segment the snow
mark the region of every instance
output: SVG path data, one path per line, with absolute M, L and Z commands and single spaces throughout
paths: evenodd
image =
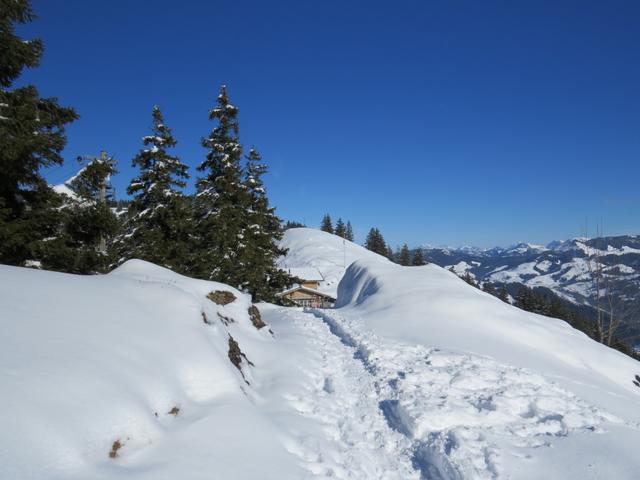
M 520 282 L 525 283 L 524 276 L 539 275 L 539 271 L 535 270 L 536 262 L 528 262 L 519 265 L 513 269 L 507 270 L 496 271 L 489 276 L 490 281 L 507 283 L 516 282 Z
M 319 286 L 319 290 L 330 295 L 335 298 L 337 294 L 338 283 L 344 274 L 347 266 L 357 259 L 369 258 L 391 263 L 385 258 L 354 243 L 323 231 L 309 228 L 293 228 L 286 231 L 280 245 L 290 251 L 277 262 L 282 269 L 297 268 L 313 268 L 319 271 L 323 278 Z
M 88 277 L 0 266 L 0 320 L 2 324 L 0 360 L 2 408 L 0 412 L 0 478 L 33 479 L 133 478 L 140 479 L 210 478 L 213 470 L 219 478 L 301 478 L 302 470 L 280 442 L 274 442 L 279 430 L 256 406 L 248 384 L 227 357 L 229 334 L 235 339 L 251 361 L 257 360 L 256 348 L 275 342 L 267 328 L 255 330 L 248 317 L 249 297 L 225 285 L 189 279 L 145 262 L 131 260 L 109 275 Z M 231 291 L 238 299 L 227 306 L 218 306 L 204 296 L 216 288 Z M 117 439 L 124 445 L 113 460 L 108 454 Z M 245 363 L 242 371 L 249 382 L 253 381 L 252 367 Z M 219 320 L 218 314 L 236 320 L 227 326 Z M 175 405 L 181 410 L 177 416 L 167 414 Z M 252 462 L 239 461 L 249 451 Z M 203 312 L 211 324 L 203 323 Z
M 77 194 L 68 186 L 69 182 L 65 182 L 65 183 L 54 185 L 51 188 L 57 193 L 61 195 L 64 195 L 70 198 L 70 199 L 77 200 L 78 198 Z
M 640 374 L 640 363 L 622 354 L 599 344 L 562 321 L 524 312 L 474 288 L 439 266 L 400 267 L 379 256 L 365 255 L 349 266 L 339 284 L 337 309 L 313 311 L 354 353 L 373 380 L 378 404 L 390 427 L 410 442 L 409 456 L 422 477 L 439 479 L 530 478 L 614 478 L 635 479 L 640 475 L 640 462 L 634 449 L 640 440 L 640 389 L 633 384 L 634 376 Z M 291 232 L 297 241 L 287 241 L 291 249 L 284 261 L 295 258 L 297 265 L 315 264 L 320 256 L 327 263 L 339 261 L 336 237 Z M 518 270 L 518 275 L 539 274 L 530 263 Z M 536 277 L 542 284 L 549 280 L 546 275 Z
M 547 260 L 543 260 L 543 261 L 537 263 L 536 267 L 538 270 L 546 273 L 553 264 L 551 261 Z
M 468 272 L 470 269 L 474 268 L 474 266 L 464 261 L 460 261 L 455 265 L 444 267 L 448 269 L 454 268 L 453 269 L 453 270 L 457 275 L 461 276 Z M 469 272 L 470 276 L 475 279 L 475 275 L 471 272 Z
M 540 468 L 558 478 L 636 478 L 640 472 L 640 460 L 623 456 L 630 452 L 628 445 L 640 441 L 640 389 L 631 382 L 640 371 L 640 363 L 595 342 L 562 321 L 524 312 L 466 284 L 451 273 L 437 266 L 402 267 L 388 263 L 360 260 L 350 266 L 339 287 L 337 311 L 327 311 L 325 316 L 364 353 L 365 361 L 380 379 L 394 385 L 386 394 L 394 410 L 391 421 L 413 442 L 415 452 L 423 451 L 424 468 L 437 468 L 436 478 L 536 478 Z M 588 456 L 588 462 L 569 463 L 562 458 L 580 459 L 580 454 Z M 599 447 L 580 452 L 575 449 L 589 446 L 589 438 Z
M 290 250 L 279 262 L 284 267 L 317 269 L 324 278 L 322 288 L 338 293 L 338 309 L 314 310 L 258 304 L 267 327 L 255 329 L 247 313 L 251 298 L 224 284 L 191 279 L 139 260 L 129 261 L 107 276 L 80 276 L 0 265 L 0 399 L 0 477 L 38 480 L 203 479 L 434 479 L 438 480 L 563 478 L 568 479 L 639 479 L 640 389 L 631 382 L 640 372 L 640 363 L 594 342 L 562 321 L 524 312 L 470 286 L 438 266 L 402 267 L 349 241 L 312 229 L 288 229 L 281 243 Z M 220 306 L 205 296 L 216 289 L 231 292 L 237 299 Z M 240 371 L 228 359 L 230 337 L 243 351 Z M 123 444 L 115 459 L 108 456 L 116 439 Z
M 635 249 L 631 247 L 627 246 L 623 246 L 620 248 L 616 248 L 610 245 L 608 245 L 606 250 L 601 250 L 590 246 L 586 244 L 586 240 L 581 241 L 576 241 L 575 244 L 576 247 L 588 256 L 592 256 L 599 257 L 611 255 L 619 256 L 629 254 L 640 254 L 640 249 Z
M 292 276 L 297 277 L 304 280 L 311 281 L 322 281 L 323 277 L 317 268 L 307 267 L 294 267 L 292 268 L 287 268 L 287 272 Z

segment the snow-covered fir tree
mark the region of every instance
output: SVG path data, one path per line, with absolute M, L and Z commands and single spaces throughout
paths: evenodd
M 129 209 L 123 237 L 121 243 L 121 261 L 133 258 L 143 259 L 182 272 L 186 271 L 188 247 L 187 239 L 190 229 L 187 202 L 182 192 L 188 177 L 188 167 L 176 156 L 170 154 L 166 151 L 177 144 L 170 129 L 165 123 L 159 106 L 154 106 L 152 112 L 152 133 L 142 138 L 144 146 L 132 160 L 132 166 L 139 168 L 139 174 L 131 180 L 126 193 L 133 196 Z
M 245 255 L 248 218 L 249 195 L 243 184 L 241 168 L 242 146 L 239 141 L 238 108 L 229 101 L 225 85 L 220 88 L 216 106 L 209 111 L 209 119 L 216 123 L 209 135 L 202 140 L 202 146 L 208 149 L 205 159 L 197 168 L 203 175 L 197 179 L 194 203 L 194 237 L 195 243 L 190 261 L 190 270 L 193 275 L 202 278 L 219 281 L 241 288 L 246 286 L 242 261 Z
M 291 277 L 284 271 L 276 267 L 276 259 L 285 254 L 286 250 L 279 247 L 277 242 L 282 238 L 283 232 L 280 219 L 276 214 L 274 208 L 270 207 L 262 176 L 267 172 L 267 166 L 262 161 L 261 154 L 253 147 L 246 157 L 243 183 L 248 194 L 249 205 L 247 219 L 248 223 L 244 240 L 245 246 L 243 258 L 241 259 L 243 274 L 243 288 L 252 295 L 255 301 L 262 300 L 275 301 L 275 294 L 291 284 Z
M 193 210 L 194 235 L 192 252 L 189 264 L 191 274 L 198 277 L 224 282 L 252 294 L 258 299 L 274 300 L 276 293 L 291 283 L 291 276 L 275 267 L 276 257 L 286 253 L 276 245 L 282 234 L 281 222 L 269 204 L 262 177 L 266 169 L 257 150 L 251 149 L 246 158 L 247 165 L 243 172 L 241 164 L 243 149 L 239 139 L 238 108 L 229 101 L 226 88 L 223 84 L 218 95 L 217 104 L 209 113 L 209 118 L 216 123 L 209 136 L 203 139 L 202 145 L 208 149 L 207 157 L 197 168 L 203 175 L 197 179 Z
M 66 143 L 65 125 L 76 119 L 77 115 L 73 109 L 60 106 L 55 98 L 42 98 L 34 85 L 13 86 L 25 67 L 37 67 L 43 52 L 43 46 L 40 40 L 24 40 L 15 34 L 15 26 L 33 21 L 34 16 L 29 0 L 0 1 L 0 264 L 23 265 L 28 260 L 38 261 L 46 268 L 52 268 L 50 261 L 57 263 L 70 253 L 57 248 L 65 242 L 53 242 L 60 235 L 62 218 L 61 204 L 63 200 L 47 184 L 41 173 L 41 169 L 64 164 L 61 153 Z

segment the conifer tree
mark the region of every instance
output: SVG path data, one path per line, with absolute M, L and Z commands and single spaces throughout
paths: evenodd
M 244 289 L 252 295 L 255 301 L 276 301 L 275 294 L 283 290 L 292 283 L 292 279 L 287 273 L 276 266 L 277 258 L 286 254 L 286 250 L 279 247 L 278 242 L 282 237 L 283 233 L 280 219 L 276 214 L 274 208 L 270 208 L 262 176 L 266 173 L 267 168 L 257 150 L 252 148 L 246 158 L 246 164 L 243 183 L 248 194 L 249 203 L 248 226 L 244 242 L 246 246 L 243 260 L 244 282 Z
M 484 292 L 494 296 L 496 295 L 496 290 L 494 286 L 491 282 L 486 282 L 482 284 L 482 289 Z
M 461 278 L 468 284 L 472 286 L 477 287 L 477 285 L 474 278 L 469 271 L 466 271 L 462 277 Z
M 334 234 L 340 237 L 345 238 L 346 234 L 346 227 L 342 219 L 340 218 L 339 217 L 336 223 Z
M 41 260 L 46 263 L 48 255 L 58 253 L 51 251 L 54 243 L 49 240 L 57 237 L 60 231 L 62 198 L 52 190 L 42 176 L 40 169 L 64 163 L 61 153 L 66 143 L 65 125 L 79 117 L 73 109 L 59 106 L 56 98 L 41 98 L 35 85 L 28 85 L 12 89 L 13 83 L 20 75 L 25 67 L 37 67 L 44 48 L 39 39 L 26 41 L 15 35 L 15 25 L 28 23 L 35 18 L 29 0 L 0 0 L 0 172 L 0 262 L 19 266 L 27 260 Z
M 57 249 L 46 256 L 45 268 L 74 273 L 106 273 L 114 260 L 114 253 L 111 247 L 111 241 L 120 228 L 119 221 L 110 208 L 110 197 L 102 198 L 105 186 L 112 175 L 116 173 L 115 161 L 104 154 L 104 157 L 93 159 L 68 183 L 75 196 L 67 198 L 61 211 L 65 214 L 60 236 L 53 242 Z
M 188 174 L 188 167 L 176 156 L 169 154 L 167 150 L 174 147 L 177 143 L 172 134 L 170 128 L 166 126 L 161 110 L 158 106 L 154 106 L 152 112 L 152 134 L 143 137 L 144 146 L 132 160 L 132 165 L 139 168 L 140 174 L 131 180 L 127 192 L 134 197 L 129 207 L 129 216 L 126 226 L 121 260 L 136 258 L 147 260 L 185 274 L 188 250 L 187 237 L 190 230 L 189 226 L 187 202 L 181 191 L 186 185 Z
M 532 292 L 526 287 L 523 284 L 519 289 L 516 295 L 514 305 L 519 308 L 528 311 L 532 311 L 534 305 L 534 301 L 532 297 Z
M 415 251 L 412 264 L 414 266 L 421 266 L 426 265 L 426 260 L 425 260 L 423 252 L 421 248 L 419 248 Z
M 216 123 L 209 136 L 202 140 L 202 144 L 208 151 L 205 159 L 197 168 L 203 175 L 197 179 L 194 203 L 194 242 L 190 264 L 191 274 L 198 277 L 222 282 L 242 288 L 244 283 L 242 259 L 244 256 L 247 219 L 248 194 L 242 183 L 240 162 L 243 148 L 239 142 L 239 125 L 237 120 L 238 108 L 230 103 L 224 84 L 217 98 L 217 105 L 209 111 L 209 118 Z
M 285 224 L 284 226 L 284 230 L 286 230 L 294 228 L 302 228 L 307 226 L 305 224 L 301 222 L 288 220 Z
M 385 249 L 386 252 L 385 255 L 390 261 L 396 263 L 397 257 L 392 248 L 390 244 L 387 243 Z
M 345 230 L 345 239 L 353 242 L 354 240 L 354 236 L 352 226 L 350 222 L 351 221 L 348 221 Z
M 410 266 L 411 264 L 411 257 L 408 245 L 405 243 L 400 250 L 398 254 L 398 263 L 403 266 Z
M 370 229 L 370 230 L 365 241 L 365 248 L 381 255 L 386 256 L 387 254 L 387 246 L 385 241 L 381 233 L 376 227 Z
M 333 227 L 331 218 L 329 214 L 325 214 L 322 219 L 320 229 L 325 232 L 333 234 L 334 233 L 334 229 Z
M 510 303 L 509 300 L 509 295 L 505 285 L 503 284 L 499 290 L 498 293 L 497 297 L 501 300 L 506 303 Z

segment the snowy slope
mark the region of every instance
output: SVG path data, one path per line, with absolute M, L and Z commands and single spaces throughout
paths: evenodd
M 410 461 L 410 442 L 388 425 L 373 395 L 374 381 L 354 354 L 320 319 L 299 309 L 259 305 L 267 325 L 257 330 L 248 317 L 249 298 L 226 285 L 189 279 L 145 262 L 131 260 L 107 276 L 82 276 L 0 266 L 0 455 L 0 478 L 49 480 L 184 479 L 309 479 L 314 478 L 403 480 L 419 478 Z M 246 356 L 240 373 L 228 360 L 230 334 Z M 237 299 L 222 307 L 205 297 L 216 290 L 232 292 Z M 122 444 L 115 458 L 108 456 L 117 440 Z
M 325 277 L 325 289 L 338 288 L 338 309 L 309 311 L 259 304 L 266 327 L 256 328 L 248 315 L 251 299 L 226 285 L 190 279 L 145 262 L 132 260 L 107 276 L 80 276 L 0 266 L 0 478 L 15 479 L 286 479 L 447 480 L 507 478 L 640 479 L 640 388 L 631 383 L 640 370 L 638 362 L 597 344 L 560 321 L 525 313 L 473 288 L 438 266 L 402 267 L 347 241 L 309 229 L 288 230 L 283 242 L 291 251 L 280 263 L 295 267 L 316 267 Z M 230 335 L 242 350 L 241 371 L 232 365 L 229 356 Z M 211 291 L 231 292 L 236 300 L 220 306 L 206 297 Z M 117 440 L 122 444 L 115 458 L 108 457 Z M 354 264 L 343 270 L 344 255 Z
M 0 398 L 0 479 L 75 479 L 130 478 L 143 479 L 210 478 L 213 470 L 219 478 L 300 478 L 304 471 L 277 438 L 280 432 L 252 399 L 255 368 L 242 361 L 244 377 L 229 361 L 229 334 L 237 341 L 248 359 L 256 363 L 259 353 L 275 342 L 267 327 L 257 330 L 248 318 L 249 297 L 225 285 L 189 279 L 145 262 L 131 261 L 107 276 L 80 276 L 0 266 Z M 213 290 L 231 291 L 238 299 L 225 306 L 215 304 L 205 296 Z M 108 455 L 117 440 L 122 444 L 114 460 Z M 217 314 L 234 321 L 227 326 Z M 180 410 L 176 416 L 169 413 L 175 406 Z
M 640 388 L 632 382 L 640 372 L 640 364 L 616 351 L 600 345 L 562 321 L 524 312 L 472 287 L 439 266 L 401 267 L 369 253 L 348 268 L 339 286 L 337 309 L 315 312 L 345 344 L 352 347 L 377 386 L 376 396 L 389 425 L 411 442 L 412 461 L 424 478 L 448 479 L 477 478 L 640 478 L 640 460 L 634 447 L 640 443 Z M 326 264 L 336 260 L 338 239 L 294 232 L 290 256 L 302 267 L 305 259 L 323 258 Z
M 389 261 L 359 245 L 336 236 L 319 230 L 308 228 L 294 228 L 286 231 L 280 245 L 289 250 L 287 254 L 278 261 L 281 268 L 294 268 L 315 267 L 325 279 L 320 283 L 320 290 L 335 297 L 337 293 L 338 285 L 348 266 L 356 260 L 368 258 L 383 261 Z

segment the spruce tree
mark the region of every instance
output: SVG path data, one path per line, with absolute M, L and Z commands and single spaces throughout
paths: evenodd
M 482 284 L 482 289 L 484 292 L 494 296 L 497 294 L 494 285 L 490 282 L 486 282 Z
M 472 286 L 477 287 L 476 281 L 469 271 L 465 271 L 464 275 L 461 278 L 468 284 Z
M 530 289 L 529 289 L 523 285 L 521 285 L 516 295 L 514 305 L 519 308 L 527 311 L 531 311 L 533 307 L 534 302 L 531 293 Z
M 498 293 L 497 297 L 501 300 L 506 303 L 510 303 L 509 299 L 509 295 L 505 285 L 503 284 L 499 290 Z
M 288 220 L 285 224 L 283 228 L 286 230 L 294 228 L 303 228 L 307 226 L 305 224 L 301 222 Z
M 412 265 L 415 266 L 422 266 L 427 264 L 426 260 L 425 260 L 423 252 L 421 248 L 418 248 L 414 253 Z
M 385 241 L 381 233 L 376 227 L 370 229 L 365 241 L 365 248 L 381 255 L 386 256 L 387 254 L 387 246 Z
M 354 240 L 354 236 L 352 226 L 350 222 L 351 221 L 348 221 L 345 230 L 345 239 L 346 239 L 353 242 Z
M 182 191 L 188 177 L 188 167 L 176 156 L 169 154 L 167 150 L 174 147 L 177 143 L 165 122 L 159 106 L 154 106 L 152 112 L 152 134 L 143 137 L 144 146 L 132 160 L 132 165 L 139 168 L 139 175 L 132 179 L 127 190 L 128 194 L 133 196 L 129 209 L 123 244 L 122 260 L 137 258 L 149 261 L 172 269 L 182 273 L 186 272 L 188 245 L 186 240 L 190 230 L 187 203 Z
M 384 255 L 392 262 L 396 263 L 397 257 L 392 248 L 390 244 L 387 243 L 385 247 L 385 253 Z
M 325 214 L 322 219 L 320 229 L 325 232 L 333 234 L 334 233 L 334 229 L 333 227 L 331 218 L 329 214 Z
M 63 164 L 61 153 L 66 143 L 65 125 L 79 117 L 73 109 L 60 106 L 55 98 L 41 98 L 35 85 L 28 85 L 12 89 L 13 82 L 19 77 L 25 67 L 37 67 L 44 48 L 39 39 L 26 41 L 15 35 L 15 25 L 28 23 L 35 18 L 29 0 L 0 0 L 0 172 L 0 263 L 20 265 L 27 260 L 41 260 L 46 264 L 48 254 L 60 255 L 52 250 L 54 242 L 49 241 L 58 237 L 60 232 L 62 198 L 48 186 L 41 173 L 42 168 Z
M 408 245 L 405 243 L 400 250 L 398 254 L 398 263 L 403 266 L 410 266 L 411 264 L 411 257 Z
M 242 259 L 244 255 L 249 199 L 241 178 L 241 165 L 242 147 L 239 140 L 238 108 L 230 102 L 224 84 L 220 89 L 216 106 L 209 111 L 209 119 L 216 123 L 209 136 L 202 140 L 202 146 L 208 149 L 205 159 L 197 168 L 203 175 L 197 179 L 194 203 L 194 244 L 191 251 L 190 268 L 191 274 L 201 278 L 218 281 L 242 288 L 244 283 Z
M 344 238 L 346 237 L 346 227 L 342 219 L 340 218 L 339 217 L 336 223 L 334 234 L 338 236 Z
M 249 203 L 248 216 L 248 226 L 246 232 L 244 256 L 242 260 L 244 276 L 243 281 L 243 288 L 253 296 L 254 301 L 276 301 L 275 294 L 283 290 L 292 283 L 292 279 L 287 273 L 276 266 L 277 258 L 286 254 L 286 250 L 279 247 L 278 242 L 282 237 L 283 233 L 280 219 L 276 214 L 274 208 L 270 207 L 262 177 L 266 173 L 267 168 L 257 150 L 252 148 L 246 158 L 243 183 L 248 194 Z

